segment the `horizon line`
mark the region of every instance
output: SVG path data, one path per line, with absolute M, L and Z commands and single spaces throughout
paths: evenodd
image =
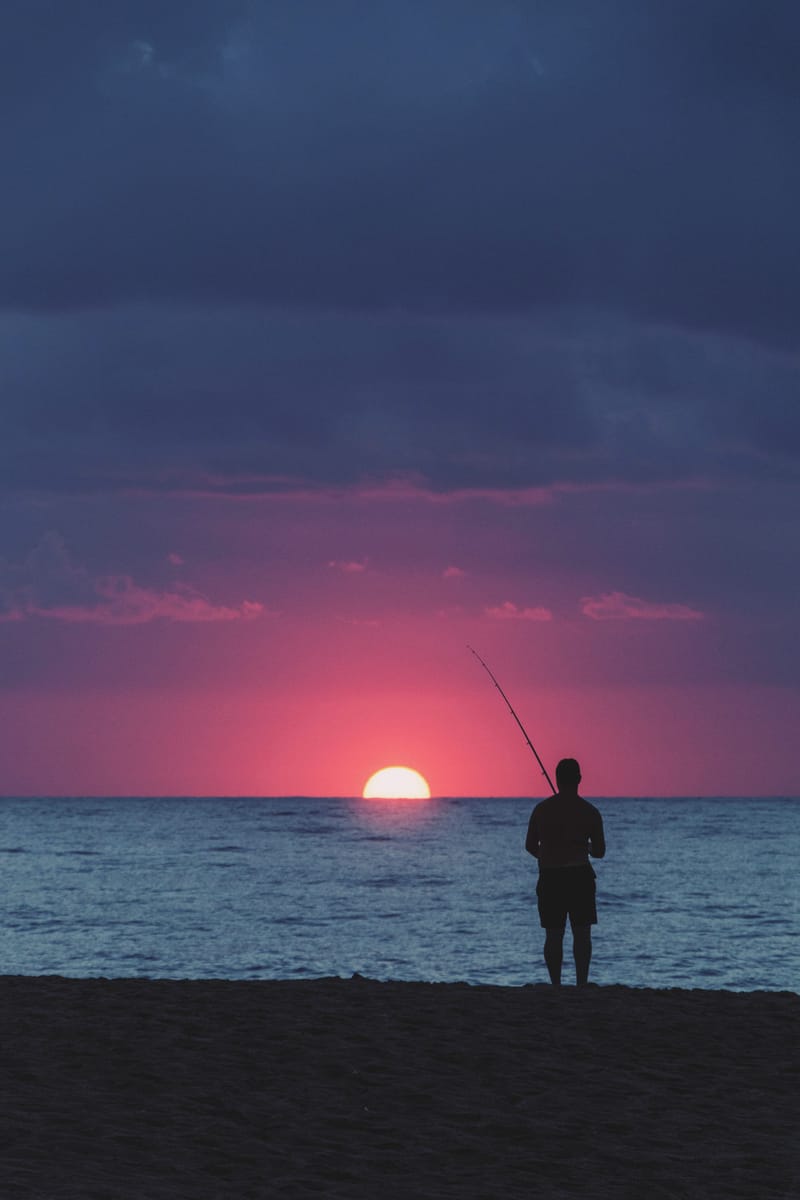
M 165 793 L 156 792 L 134 793 L 82 792 L 70 793 L 20 792 L 16 793 L 0 793 L 0 802 L 10 800 L 277 800 L 302 800 L 367 801 L 367 802 L 400 800 L 416 804 L 447 800 L 515 800 L 537 802 L 555 793 L 548 793 L 544 796 L 524 794 L 432 794 L 429 798 L 413 797 L 374 797 L 368 799 L 358 794 L 294 793 Z M 587 798 L 599 800 L 732 800 L 741 799 L 764 800 L 800 800 L 800 793 L 701 793 L 688 792 L 665 794 L 626 793 L 612 794 L 590 794 Z

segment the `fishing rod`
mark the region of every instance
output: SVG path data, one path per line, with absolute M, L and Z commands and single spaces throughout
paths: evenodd
M 556 795 L 557 791 L 543 763 L 531 741 L 523 725 L 505 693 L 492 672 L 486 663 L 472 646 L 467 646 L 486 671 L 505 702 L 514 719 L 519 727 L 543 774 L 551 788 L 552 792 Z

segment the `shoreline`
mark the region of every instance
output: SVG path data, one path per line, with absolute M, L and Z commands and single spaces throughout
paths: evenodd
M 506 1197 L 790 1197 L 800 1185 L 793 1116 L 798 1074 L 797 1037 L 800 997 L 795 993 L 573 986 L 382 982 L 360 977 L 299 980 L 165 980 L 0 976 L 2 1034 L 0 1194 L 16 1197 L 200 1200 L 213 1197 L 471 1198 Z
M 704 986 L 653 986 L 645 984 L 607 983 L 600 984 L 591 979 L 585 987 L 579 989 L 569 977 L 556 989 L 547 981 L 516 983 L 474 982 L 469 980 L 380 978 L 356 972 L 349 975 L 331 975 L 283 977 L 178 976 L 162 975 L 146 976 L 66 975 L 55 972 L 36 974 L 12 973 L 0 974 L 0 993 L 6 985 L 40 984 L 127 987 L 196 986 L 247 987 L 312 988 L 320 985 L 331 986 L 350 984 L 384 988 L 468 989 L 475 992 L 484 991 L 502 993 L 534 992 L 541 993 L 562 992 L 578 992 L 592 994 L 681 994 L 705 996 L 760 997 L 785 997 L 800 1000 L 800 991 L 784 988 L 732 988 Z M 569 975 L 573 974 L 569 961 L 565 967 Z

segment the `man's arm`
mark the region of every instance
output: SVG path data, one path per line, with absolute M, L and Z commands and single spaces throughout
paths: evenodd
M 525 848 L 528 853 L 538 859 L 539 853 L 539 834 L 535 818 L 535 810 L 530 817 L 526 839 Z
M 601 858 L 605 855 L 606 849 L 602 817 L 598 811 L 592 826 L 589 841 L 589 853 L 592 857 Z

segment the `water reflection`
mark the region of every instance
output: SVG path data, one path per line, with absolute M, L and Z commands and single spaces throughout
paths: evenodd
M 399 799 L 373 798 L 369 799 L 357 798 L 349 803 L 348 810 L 359 828 L 369 831 L 370 837 L 375 840 L 383 840 L 406 833 L 418 832 L 422 826 L 434 820 L 441 812 L 441 802 L 435 799 L 425 799 L 407 798 Z

